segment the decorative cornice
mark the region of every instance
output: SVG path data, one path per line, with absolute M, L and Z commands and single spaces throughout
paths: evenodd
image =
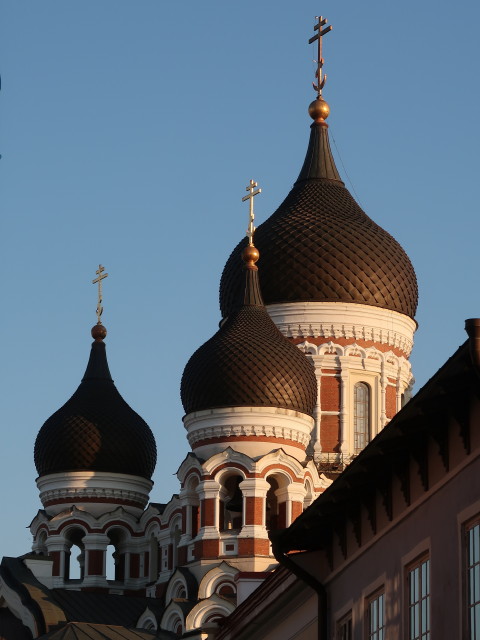
M 237 440 L 237 438 L 242 440 L 256 438 L 264 440 L 277 440 L 280 444 L 284 441 L 291 441 L 294 447 L 297 442 L 304 448 L 307 446 L 310 440 L 311 435 L 293 428 L 281 427 L 277 427 L 269 425 L 234 425 L 236 426 L 214 427 L 207 427 L 198 429 L 188 434 L 188 439 L 189 443 L 192 448 L 208 440 L 213 440 L 217 442 Z
M 280 331 L 287 337 L 298 338 L 340 338 L 371 341 L 397 348 L 409 356 L 413 346 L 413 335 L 418 325 L 409 317 L 394 311 L 363 305 L 355 304 L 310 302 L 312 303 L 289 303 L 269 305 L 267 310 Z
M 57 473 L 39 477 L 36 481 L 42 503 L 48 512 L 59 513 L 64 505 L 71 505 L 77 503 L 89 503 L 92 507 L 95 503 L 104 504 L 120 505 L 124 507 L 143 510 L 147 503 L 153 483 L 149 480 L 138 476 L 101 472 L 78 471 L 74 472 Z
M 42 502 L 45 507 L 55 505 L 68 503 L 72 504 L 87 503 L 102 503 L 118 505 L 123 505 L 139 507 L 143 509 L 146 505 L 148 499 L 142 494 L 130 491 L 99 489 L 86 490 L 76 489 L 67 489 L 62 491 L 58 490 L 45 491 L 40 496 Z

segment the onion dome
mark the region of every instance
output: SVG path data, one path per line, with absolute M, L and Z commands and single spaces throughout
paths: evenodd
M 418 295 L 416 276 L 410 260 L 398 242 L 388 233 L 369 218 L 356 202 L 343 183 L 334 162 L 328 136 L 328 126 L 325 121 L 330 109 L 322 97 L 318 97 L 310 106 L 309 111 L 313 120 L 309 144 L 304 163 L 297 180 L 289 194 L 272 216 L 259 226 L 255 235 L 256 245 L 261 252 L 262 292 L 266 304 L 304 302 L 335 302 L 364 304 L 395 311 L 413 318 L 416 310 Z M 245 238 L 236 247 L 229 258 L 223 271 L 220 287 L 220 304 L 223 318 L 229 316 L 241 298 L 243 279 L 239 264 L 239 257 L 246 243 Z
M 93 343 L 87 368 L 80 385 L 71 398 L 44 423 L 37 436 L 34 452 L 35 463 L 39 476 L 72 471 L 95 471 L 133 475 L 151 479 L 156 463 L 156 448 L 154 436 L 146 423 L 125 401 L 116 388 L 110 374 L 103 339 L 106 335 L 106 329 L 98 323 L 92 330 Z
M 248 244 L 242 254 L 244 265 L 243 281 L 244 287 L 243 304 L 235 310 L 221 326 L 217 333 L 194 353 L 185 367 L 181 383 L 181 398 L 186 414 L 201 410 L 228 407 L 275 407 L 293 410 L 312 416 L 317 394 L 317 386 L 313 366 L 303 353 L 283 336 L 270 318 L 264 306 L 259 284 L 257 262 L 260 254 L 254 246 Z

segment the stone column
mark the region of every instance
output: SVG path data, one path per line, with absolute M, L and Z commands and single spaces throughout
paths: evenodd
M 219 539 L 220 535 L 219 528 L 219 500 L 220 484 L 213 480 L 207 480 L 202 482 L 198 485 L 197 490 L 200 499 L 201 521 L 201 526 L 196 539 L 200 542 L 195 544 L 195 557 L 206 558 L 217 557 L 219 552 Z
M 68 579 L 68 572 L 70 552 L 70 546 L 62 536 L 49 536 L 46 541 L 46 545 L 48 553 L 53 559 L 52 576 L 52 586 L 55 588 L 60 588 L 64 586 L 65 579 Z
M 103 534 L 86 534 L 82 541 L 84 545 L 85 553 L 85 572 L 83 582 L 83 586 L 97 586 L 108 587 L 106 576 L 106 551 L 110 541 L 107 535 Z
M 343 456 L 349 456 L 353 451 L 353 443 L 351 443 L 350 424 L 350 414 L 349 407 L 350 391 L 349 386 L 350 382 L 349 367 L 349 356 L 339 356 L 341 376 L 340 403 L 340 429 L 341 433 L 340 438 L 340 450 Z
M 317 401 L 314 410 L 315 432 L 313 438 L 313 452 L 314 460 L 316 463 L 320 462 L 322 457 L 321 434 L 321 391 L 322 375 L 321 370 L 324 357 L 316 355 L 310 355 L 309 357 L 313 363 L 315 370 L 315 374 L 317 382 Z
M 381 406 L 380 423 L 382 430 L 385 425 L 387 421 L 386 408 L 386 390 L 388 381 L 385 369 L 385 363 L 382 358 L 380 382 L 381 384 Z
M 265 524 L 265 506 L 267 493 L 270 488 L 270 484 L 267 481 L 260 478 L 250 478 L 242 481 L 239 486 L 243 495 L 243 525 L 239 537 L 239 555 L 268 555 L 270 552 L 270 546 L 268 538 L 268 533 Z
M 306 495 L 304 484 L 294 483 L 278 489 L 275 493 L 277 497 L 279 505 L 282 503 L 286 503 L 286 508 L 285 512 L 286 516 L 286 521 L 283 526 L 287 527 L 290 526 L 295 519 L 302 513 L 304 500 Z

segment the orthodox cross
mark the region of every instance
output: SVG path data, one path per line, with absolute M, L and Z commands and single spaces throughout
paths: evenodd
M 250 179 L 249 184 L 245 189 L 250 193 L 243 197 L 241 202 L 250 201 L 249 218 L 249 223 L 246 234 L 249 239 L 249 245 L 253 247 L 253 236 L 256 229 L 254 226 L 254 213 L 253 198 L 257 195 L 261 193 L 262 189 L 256 189 L 258 183 Z
M 328 32 L 332 30 L 332 26 L 325 27 L 327 20 L 321 16 L 316 16 L 318 23 L 314 26 L 314 30 L 318 32 L 308 40 L 309 44 L 311 44 L 316 41 L 318 45 L 317 60 L 317 69 L 315 75 L 318 84 L 312 83 L 318 97 L 320 97 L 327 78 L 326 74 L 322 76 L 322 68 L 325 60 L 322 57 L 322 39 Z
M 108 276 L 108 273 L 103 273 L 106 268 L 99 264 L 99 267 L 96 271 L 97 277 L 92 281 L 93 285 L 98 283 L 98 300 L 96 312 L 97 316 L 97 324 L 101 324 L 101 316 L 103 312 L 102 299 L 102 280 Z

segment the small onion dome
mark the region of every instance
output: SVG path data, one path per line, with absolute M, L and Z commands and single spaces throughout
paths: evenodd
M 243 253 L 244 267 L 243 281 L 244 285 L 243 304 L 237 308 L 221 326 L 217 333 L 193 354 L 186 366 L 181 380 L 181 398 L 186 414 L 201 410 L 225 407 L 274 407 L 290 409 L 312 416 L 317 394 L 317 386 L 313 366 L 303 353 L 283 336 L 274 324 L 264 306 L 260 291 L 256 262 L 259 256 L 257 249 L 247 246 Z
M 39 476 L 72 471 L 96 471 L 134 475 L 150 479 L 156 465 L 156 448 L 154 436 L 146 423 L 124 400 L 116 388 L 111 377 L 106 356 L 106 349 L 103 340 L 107 332 L 100 324 L 92 329 L 93 342 L 87 369 L 79 387 L 70 399 L 44 423 L 37 436 L 34 452 L 35 463 Z
M 323 119 L 328 115 L 325 106 L 312 104 L 309 111 L 315 121 L 311 126 L 310 142 L 303 167 L 297 180 L 289 194 L 273 215 L 256 229 L 255 243 L 261 253 L 262 293 L 266 304 L 302 302 L 344 302 L 364 304 L 396 311 L 413 318 L 417 309 L 418 293 L 416 276 L 408 256 L 396 240 L 367 216 L 344 186 L 334 162 L 328 138 L 328 126 Z M 241 298 L 242 288 L 242 274 L 238 264 L 240 254 L 245 244 L 245 238 L 233 251 L 227 262 L 222 275 L 220 287 L 220 304 L 223 318 L 227 317 Z

